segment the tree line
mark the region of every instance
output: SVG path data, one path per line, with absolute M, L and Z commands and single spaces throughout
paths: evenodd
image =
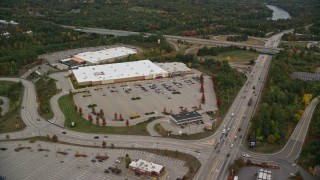
M 238 41 L 242 42 L 243 41 L 247 41 L 248 39 L 248 35 L 244 34 L 236 36 L 232 36 L 226 37 L 228 38 L 225 40 L 230 41 L 238 42 Z
M 246 51 L 247 49 L 246 47 L 232 46 L 221 46 L 208 48 L 207 46 L 204 47 L 198 50 L 197 55 L 198 56 L 217 56 L 219 53 L 232 51 L 237 50 L 241 50 Z M 256 51 L 253 49 L 248 49 L 251 51 Z

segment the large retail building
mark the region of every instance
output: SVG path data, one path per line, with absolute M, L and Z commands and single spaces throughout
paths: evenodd
M 178 71 L 183 74 L 189 73 L 192 71 L 182 63 L 177 62 L 171 63 L 166 63 L 165 67 L 168 67 L 165 69 L 170 69 L 169 72 L 162 68 L 162 66 L 154 63 L 149 60 L 141 60 L 139 61 L 128 62 L 120 63 L 109 64 L 90 66 L 80 67 L 72 71 L 75 77 L 77 82 L 79 86 L 88 85 L 97 85 L 117 83 L 144 80 L 148 80 L 169 77 L 171 73 L 174 73 L 174 68 Z M 171 64 L 172 68 L 168 68 Z

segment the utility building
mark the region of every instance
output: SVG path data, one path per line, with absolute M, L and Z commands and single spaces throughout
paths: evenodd
M 137 173 L 150 176 L 156 176 L 160 175 L 164 172 L 165 168 L 165 166 L 157 164 L 152 162 L 148 162 L 144 160 L 140 159 L 136 160 L 133 160 L 129 165 L 129 169 Z

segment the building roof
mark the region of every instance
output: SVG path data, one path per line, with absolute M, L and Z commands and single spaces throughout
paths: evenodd
M 135 160 L 130 163 L 129 166 L 135 168 L 148 172 L 156 172 L 160 174 L 160 173 L 164 166 L 162 165 L 157 164 L 152 162 L 150 162 L 140 159 L 136 160 Z
M 99 81 L 105 80 L 120 79 L 136 77 L 141 76 L 153 75 L 162 74 L 166 74 L 167 72 L 156 65 L 149 60 L 141 60 L 139 61 L 129 62 L 99 65 L 82 67 L 77 68 L 79 69 L 73 70 L 73 72 L 78 82 Z
M 118 47 L 114 48 L 104 49 L 103 50 L 88 52 L 79 53 L 79 54 L 73 56 L 75 57 L 91 63 L 98 63 L 99 61 L 103 61 L 120 57 L 126 56 L 128 55 L 137 53 L 138 52 L 134 49 L 129 48 L 125 47 Z
M 170 73 L 180 72 L 191 71 L 191 69 L 187 67 L 184 63 L 180 62 L 172 62 L 168 63 L 157 63 L 158 66 Z
M 175 120 L 173 121 L 176 121 L 178 123 L 187 122 L 195 120 L 198 120 L 203 118 L 202 115 L 195 111 L 191 111 L 193 112 L 186 112 L 170 116 Z

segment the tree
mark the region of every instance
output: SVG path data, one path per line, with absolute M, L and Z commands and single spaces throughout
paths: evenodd
M 205 96 L 203 92 L 202 94 L 201 103 L 204 104 L 205 102 Z
M 297 122 L 298 121 L 301 119 L 301 115 L 299 114 L 294 114 L 294 118 Z
M 105 148 L 106 148 L 107 143 L 104 141 L 102 143 L 102 147 Z
M 275 143 L 277 139 L 276 138 L 274 135 L 269 135 L 267 138 L 268 143 L 273 144 Z
M 96 124 L 99 125 L 99 116 L 96 116 Z
M 96 115 L 94 114 L 96 114 L 95 107 L 96 106 L 92 106 L 92 114 Z
M 90 115 L 89 113 L 88 118 L 89 122 L 92 122 L 93 120 L 91 113 Z
M 166 108 L 165 106 L 163 112 L 166 113 Z
M 118 116 L 118 115 L 115 111 L 114 116 L 115 121 L 116 120 Z
M 79 109 L 79 115 L 82 116 L 83 115 L 81 106 Z
M 114 149 L 115 147 L 115 146 L 112 142 L 111 144 L 111 149 Z
M 252 166 L 253 164 L 253 162 L 249 159 L 247 159 L 246 165 L 248 166 Z
M 123 120 L 122 114 L 120 112 L 119 119 L 122 120 Z
M 106 121 L 104 117 L 102 120 L 102 125 L 105 126 L 106 126 Z
M 200 76 L 200 83 L 203 83 L 204 81 L 204 77 L 202 73 Z
M 55 143 L 58 142 L 58 137 L 55 135 L 53 135 L 51 140 L 53 140 L 51 141 Z
M 305 105 L 305 106 L 309 105 L 310 102 L 313 96 L 311 95 L 313 94 L 304 94 L 302 101 Z
M 201 83 L 200 92 L 203 93 L 204 91 L 204 85 L 205 84 Z
M 7 133 L 6 138 L 6 139 L 10 139 L 10 137 Z
M 104 113 L 103 109 L 100 109 L 99 117 L 100 115 L 101 119 L 104 115 Z
M 75 106 L 75 110 L 78 111 L 78 108 L 76 104 Z
M 129 122 L 127 118 L 126 122 L 126 126 L 129 126 Z
M 49 135 L 47 135 L 46 138 L 47 141 L 51 141 L 51 139 Z

